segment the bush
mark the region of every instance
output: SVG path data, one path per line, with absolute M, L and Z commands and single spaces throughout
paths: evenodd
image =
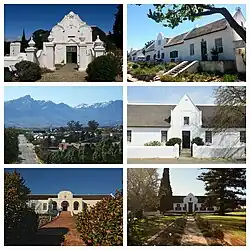
M 235 82 L 237 79 L 237 75 L 227 74 L 226 73 L 223 77 L 223 81 L 226 82 Z
M 161 142 L 157 141 L 151 141 L 149 142 L 144 144 L 144 146 L 161 146 L 162 145 Z
M 138 68 L 136 69 L 130 73 L 139 80 L 146 81 L 148 82 L 154 79 L 155 75 L 156 77 L 157 70 L 148 68 Z
M 86 71 L 88 75 L 87 80 L 91 82 L 110 82 L 115 81 L 115 78 L 122 70 L 120 59 L 119 59 L 111 54 L 106 55 L 100 56 L 94 59 L 88 66 Z
M 13 80 L 14 75 L 13 72 L 10 71 L 8 67 L 4 67 L 4 81 L 7 82 L 12 82 Z
M 132 67 L 134 69 L 136 69 L 140 66 L 137 64 L 133 64 Z
M 181 145 L 182 140 L 179 138 L 172 138 L 170 139 L 166 142 L 166 146 L 174 146 L 175 144 L 179 144 L 180 147 Z
M 33 82 L 39 80 L 41 77 L 41 68 L 35 63 L 28 61 L 21 61 L 15 65 L 16 70 L 17 69 L 16 73 L 17 77 L 17 80 L 21 82 Z
M 194 143 L 199 146 L 203 146 L 204 144 L 203 139 L 199 137 L 195 137 L 191 142 L 191 144 L 195 144 Z
M 92 207 L 84 212 L 80 213 L 77 217 L 77 228 L 79 231 L 81 237 L 86 244 L 92 246 L 123 246 L 123 196 L 121 192 L 117 192 L 114 199 L 113 197 L 106 198 L 101 201 L 97 202 L 95 206 Z

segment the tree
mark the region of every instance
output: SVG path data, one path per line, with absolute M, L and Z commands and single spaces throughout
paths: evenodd
M 160 211 L 163 212 L 174 209 L 173 208 L 172 190 L 170 183 L 169 170 L 169 168 L 164 168 L 163 175 L 161 181 L 159 192 L 160 206 Z
M 21 245 L 27 243 L 34 235 L 37 229 L 38 225 L 38 219 L 34 211 L 28 207 L 27 203 L 29 200 L 30 189 L 25 185 L 25 182 L 21 175 L 15 171 L 13 172 L 5 172 L 4 177 L 4 228 L 5 232 L 4 235 L 5 245 Z
M 217 105 L 215 113 L 213 118 L 211 119 L 212 125 L 217 132 L 223 131 L 229 128 L 244 127 L 246 126 L 246 86 L 226 86 L 224 87 L 219 87 L 215 90 L 214 94 L 215 100 L 215 104 Z
M 88 127 L 90 132 L 92 132 L 92 133 L 96 131 L 99 126 L 99 123 L 94 120 L 92 120 L 88 122 Z
M 4 131 L 4 163 L 6 164 L 13 163 L 18 161 L 19 151 L 18 131 L 16 129 L 10 128 L 5 128 Z
M 36 45 L 35 46 L 38 50 L 42 50 L 43 48 L 43 42 L 48 42 L 48 38 L 50 34 L 50 31 L 41 29 L 34 31 L 32 35 L 34 41 Z
M 135 213 L 141 212 L 145 209 L 152 209 L 156 210 L 159 206 L 158 189 L 159 191 L 159 178 L 158 173 L 156 168 L 129 168 L 127 174 L 127 187 L 128 205 L 128 209 Z
M 223 15 L 231 27 L 231 28 L 235 30 L 238 35 L 242 38 L 242 40 L 246 42 L 246 31 L 241 25 L 237 23 L 228 10 L 224 7 L 216 7 L 212 4 L 154 4 L 155 10 L 149 9 L 148 17 L 152 19 L 158 23 L 163 23 L 163 26 L 173 28 L 177 27 L 181 23 L 187 20 L 192 21 L 192 22 L 202 16 L 212 15 L 215 14 L 219 14 Z
M 25 32 L 23 28 L 23 32 L 21 40 L 21 52 L 25 52 L 25 50 L 28 46 L 28 41 L 26 39 Z
M 197 179 L 203 181 L 205 186 L 207 201 L 210 204 L 219 207 L 219 214 L 223 216 L 228 208 L 233 208 L 235 205 L 235 201 L 240 201 L 245 194 L 246 184 L 246 168 L 210 168 L 200 174 Z

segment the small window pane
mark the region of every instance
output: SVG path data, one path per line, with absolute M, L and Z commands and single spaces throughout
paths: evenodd
M 131 138 L 132 132 L 131 130 L 127 130 L 127 141 L 130 142 L 131 142 Z
M 216 39 L 215 40 L 215 46 L 216 50 L 218 53 L 222 53 L 223 51 L 223 49 L 222 38 L 218 38 Z
M 165 142 L 163 143 L 167 142 L 167 131 L 161 131 L 161 142 Z
M 194 44 L 190 44 L 190 54 L 191 56 L 194 55 Z
M 212 143 L 212 131 L 205 131 L 205 142 L 208 143 Z
M 189 117 L 184 117 L 184 125 L 189 125 Z

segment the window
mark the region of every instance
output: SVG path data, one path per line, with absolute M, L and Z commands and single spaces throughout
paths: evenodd
M 146 57 L 146 61 L 150 61 L 150 55 L 147 55 Z
M 161 40 L 158 40 L 158 45 L 161 45 Z
M 215 39 L 215 48 L 218 53 L 222 53 L 223 51 L 223 49 L 222 38 L 219 38 Z
M 178 56 L 178 51 L 174 51 L 170 52 L 170 58 L 177 58 Z
M 187 209 L 187 205 L 185 203 L 183 209 L 185 212 Z
M 57 202 L 53 201 L 52 204 L 52 210 L 57 210 Z
M 176 204 L 175 210 L 178 211 L 176 210 L 181 210 L 181 208 L 180 204 Z
M 198 208 L 196 203 L 195 206 L 195 211 L 198 211 Z
M 167 142 L 167 131 L 161 131 L 161 142 L 165 142 L 163 143 Z
M 184 117 L 184 125 L 189 125 L 189 117 Z
M 154 54 L 154 61 L 156 58 L 156 54 Z
M 161 59 L 164 59 L 164 53 L 161 53 Z
M 36 203 L 31 203 L 31 207 L 34 211 L 36 207 Z
M 246 131 L 240 131 L 240 142 L 245 143 L 246 143 Z
M 205 131 L 205 142 L 208 143 L 212 143 L 212 131 Z
M 131 142 L 131 136 L 132 138 L 131 134 L 132 136 L 132 131 L 131 130 L 127 130 L 127 142 Z
M 43 203 L 43 210 L 47 210 L 47 203 Z
M 75 201 L 73 205 L 74 209 L 74 210 L 78 210 L 79 206 L 79 202 Z
M 194 55 L 194 44 L 190 44 L 190 56 Z
M 192 198 L 189 198 L 189 201 L 192 201 Z
M 160 51 L 159 49 L 157 56 L 157 58 L 160 58 Z

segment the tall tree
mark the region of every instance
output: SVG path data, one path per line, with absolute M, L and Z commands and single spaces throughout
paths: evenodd
M 219 214 L 224 216 L 227 208 L 234 208 L 237 201 L 239 202 L 245 194 L 246 184 L 246 168 L 210 168 L 203 172 L 196 179 L 203 181 L 205 186 L 207 201 L 210 204 L 219 207 Z
M 246 29 L 236 22 L 236 21 L 225 7 L 216 7 L 212 4 L 154 4 L 154 10 L 149 9 L 148 17 L 152 19 L 158 23 L 162 23 L 166 27 L 175 28 L 181 23 L 187 20 L 192 22 L 202 16 L 206 16 L 216 14 L 221 14 L 226 19 L 229 24 L 236 32 L 242 39 L 242 40 L 246 42 Z
M 34 31 L 32 35 L 33 37 L 33 39 L 36 45 L 34 46 L 39 50 L 43 49 L 43 42 L 48 42 L 48 38 L 50 33 L 50 31 L 41 29 Z
M 25 52 L 25 50 L 28 46 L 28 41 L 26 40 L 25 31 L 23 28 L 23 32 L 21 40 L 21 52 Z
M 4 163 L 8 164 L 9 163 L 13 163 L 18 161 L 19 149 L 18 132 L 16 129 L 12 128 L 5 128 L 4 131 Z
M 173 208 L 172 190 L 170 183 L 169 170 L 169 168 L 164 168 L 163 175 L 161 181 L 159 192 L 160 206 L 160 211 L 163 212 L 174 209 Z
M 145 209 L 158 209 L 159 205 L 158 193 L 159 187 L 159 176 L 156 168 L 129 168 L 127 174 L 127 187 L 128 205 L 128 209 L 135 213 L 141 211 Z
M 212 125 L 216 131 L 220 132 L 225 130 L 229 128 L 242 127 L 246 126 L 246 86 L 226 86 L 224 87 L 219 87 L 215 90 L 214 95 L 215 99 L 215 103 L 217 106 L 216 111 L 212 120 L 211 119 Z
M 99 123 L 94 120 L 92 120 L 88 122 L 88 128 L 90 132 L 95 132 L 99 126 Z
M 121 4 L 117 6 L 117 13 L 115 15 L 115 21 L 113 27 L 113 32 L 112 37 L 111 35 L 113 41 L 117 47 L 118 48 L 122 50 L 123 48 L 123 5 Z

